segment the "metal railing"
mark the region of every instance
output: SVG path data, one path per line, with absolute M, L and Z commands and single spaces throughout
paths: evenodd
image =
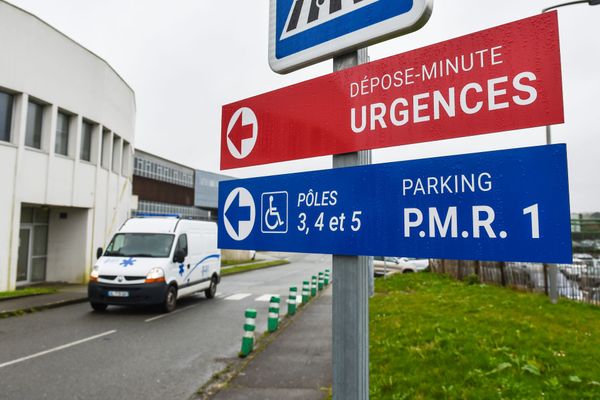
M 432 272 L 444 273 L 461 280 L 472 274 L 477 275 L 481 283 L 500 285 L 528 291 L 548 293 L 549 284 L 548 273 L 543 264 L 537 263 L 508 263 L 448 260 L 431 260 Z M 579 260 L 573 264 L 559 264 L 558 289 L 559 296 L 600 306 L 600 259 L 587 259 Z

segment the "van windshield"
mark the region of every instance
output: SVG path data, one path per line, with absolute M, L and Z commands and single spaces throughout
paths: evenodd
M 174 235 L 168 234 L 134 233 L 118 233 L 113 238 L 106 250 L 103 256 L 127 257 L 140 257 L 163 258 L 169 257 L 172 244 L 174 239 Z

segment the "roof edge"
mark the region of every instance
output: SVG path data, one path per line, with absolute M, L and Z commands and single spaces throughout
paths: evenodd
M 33 17 L 39 21 L 55 31 L 62 36 L 81 48 L 89 53 L 104 63 L 109 69 L 113 71 L 116 76 L 122 81 L 133 94 L 134 106 L 137 111 L 137 107 L 136 96 L 135 91 L 121 75 L 103 58 L 78 42 L 38 16 L 29 11 L 22 8 L 6 0 L 0 0 L 0 2 L 4 3 L 12 7 Z

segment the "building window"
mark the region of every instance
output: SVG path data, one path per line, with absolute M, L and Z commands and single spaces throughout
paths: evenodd
M 121 161 L 121 140 L 116 134 L 113 138 L 112 153 L 112 171 L 116 173 L 119 173 L 121 168 L 120 159 Z
M 67 156 L 68 154 L 69 134 L 70 116 L 64 113 L 59 111 L 57 117 L 57 123 L 55 145 L 55 153 Z
M 132 174 L 131 168 L 132 170 L 132 154 L 131 145 L 127 142 L 123 140 L 122 156 L 121 161 L 121 173 L 123 176 L 130 177 Z M 141 160 L 135 159 L 136 166 L 141 163 Z
M 0 140 L 3 141 L 9 142 L 11 139 L 12 111 L 13 109 L 13 96 L 8 93 L 0 92 Z
M 91 161 L 91 151 L 92 137 L 93 125 L 87 122 L 83 121 L 82 125 L 81 142 L 80 155 L 80 159 L 86 161 Z
M 41 149 L 42 128 L 43 106 L 37 103 L 30 101 L 28 104 L 25 143 L 26 146 L 34 148 Z
M 106 169 L 110 169 L 111 151 L 112 144 L 111 139 L 112 139 L 110 130 L 104 128 L 102 135 L 101 150 L 102 148 L 101 161 L 101 166 Z

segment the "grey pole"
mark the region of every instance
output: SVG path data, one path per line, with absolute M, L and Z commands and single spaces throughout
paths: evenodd
M 387 279 L 387 262 L 384 256 L 384 279 Z
M 543 9 L 542 13 L 558 8 L 577 4 L 581 4 L 586 3 L 591 6 L 596 5 L 600 5 L 600 0 L 577 0 L 575 1 L 571 1 L 551 6 Z
M 557 304 L 559 295 L 558 292 L 558 268 L 556 264 L 547 264 L 548 274 L 548 285 L 549 297 L 552 304 Z M 552 143 L 551 134 L 551 127 L 549 124 L 546 128 L 546 144 L 549 145 Z
M 332 255 L 332 263 L 334 278 L 332 308 L 332 349 L 333 385 L 332 390 L 333 400 L 367 400 L 369 396 L 369 315 L 368 308 L 370 275 L 372 276 L 373 257 Z M 371 164 L 371 150 L 337 155 L 333 155 L 333 168 Z M 337 71 L 367 62 L 367 48 L 336 57 L 333 61 L 333 69 Z

